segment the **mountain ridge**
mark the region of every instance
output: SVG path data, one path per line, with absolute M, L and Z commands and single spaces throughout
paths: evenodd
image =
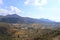
M 4 22 L 11 23 L 38 23 L 47 24 L 51 24 L 54 23 L 52 24 L 57 23 L 59 22 L 52 21 L 48 19 L 40 18 L 42 19 L 37 19 L 26 17 L 22 17 L 16 14 L 10 14 L 12 15 L 1 16 L 0 18 L 0 22 Z

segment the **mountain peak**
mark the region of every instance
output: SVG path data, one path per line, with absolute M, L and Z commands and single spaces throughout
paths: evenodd
M 12 17 L 21 17 L 19 15 L 15 14 L 9 14 L 5 16 Z

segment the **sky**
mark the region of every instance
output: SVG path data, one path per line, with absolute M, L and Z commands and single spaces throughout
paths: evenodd
M 13 14 L 17 14 L 23 17 L 37 18 L 38 19 L 42 18 L 49 19 L 55 21 L 60 22 L 60 0 L 0 0 L 0 15 L 4 15 Z

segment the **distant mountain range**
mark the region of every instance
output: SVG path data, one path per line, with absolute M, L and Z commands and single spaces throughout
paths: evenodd
M 0 16 L 0 22 L 13 23 L 35 23 L 48 24 L 56 24 L 56 23 L 60 24 L 60 23 L 52 21 L 48 19 L 40 18 L 42 19 L 37 19 L 26 17 L 22 17 L 16 14 L 12 14 L 12 15 Z

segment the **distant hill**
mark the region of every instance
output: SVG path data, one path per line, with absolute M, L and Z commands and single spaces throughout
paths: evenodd
M 40 21 L 47 22 L 55 22 L 48 19 L 40 18 Z

